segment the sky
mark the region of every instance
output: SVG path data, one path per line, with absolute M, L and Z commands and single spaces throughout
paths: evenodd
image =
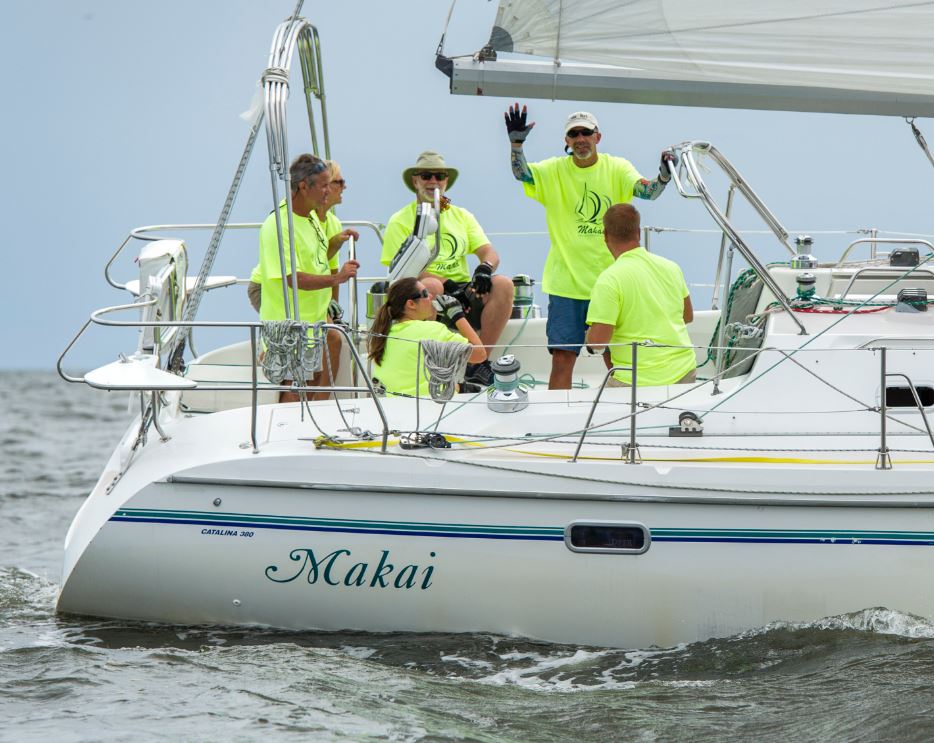
M 49 369 L 94 308 L 129 302 L 129 295 L 105 284 L 102 268 L 134 226 L 216 221 L 249 130 L 239 115 L 250 106 L 277 24 L 292 12 L 294 0 L 83 0 L 8 0 L 0 33 L 6 100 L 0 123 L 2 250 L 8 273 L 1 294 L 5 320 L 0 326 L 0 369 Z M 317 27 L 321 38 L 332 156 L 341 163 L 348 185 L 340 218 L 382 222 L 411 199 L 400 178 L 422 150 L 437 149 L 461 174 L 449 196 L 476 215 L 502 257 L 501 273 L 540 276 L 549 241 L 544 232 L 544 210 L 525 196 L 511 174 L 503 118 L 507 99 L 450 96 L 447 79 L 434 68 L 434 55 L 450 5 L 442 0 L 350 0 L 322 3 L 306 0 L 302 15 Z M 685 140 L 708 140 L 729 158 L 789 230 L 815 234 L 817 255 L 835 259 L 857 234 L 823 234 L 869 227 L 894 232 L 934 234 L 930 197 L 934 173 L 901 118 L 721 110 L 562 101 L 529 100 L 530 117 L 537 124 L 525 147 L 530 162 L 563 153 L 563 122 L 571 111 L 590 110 L 599 118 L 603 135 L 600 151 L 628 158 L 647 177 L 655 176 L 661 149 Z M 681 263 L 698 307 L 708 306 L 720 239 L 709 233 L 672 232 L 652 237 L 651 249 Z M 66 357 L 69 369 L 91 369 L 136 349 L 134 332 L 92 327 Z M 446 43 L 449 54 L 474 52 L 487 40 L 497 3 L 459 0 Z M 234 209 L 232 222 L 261 222 L 272 206 L 264 135 L 259 141 Z M 668 189 L 657 202 L 638 202 L 644 225 L 706 230 L 714 226 L 701 205 Z M 213 273 L 247 277 L 256 260 L 256 236 L 238 232 L 225 239 Z M 254 319 L 241 286 L 212 291 L 203 301 L 200 319 Z M 310 150 L 299 71 L 294 70 L 289 118 L 289 156 Z M 365 276 L 382 275 L 377 238 L 365 232 L 358 246 Z M 210 233 L 185 233 L 193 275 L 198 270 Z M 116 261 L 113 272 L 120 281 L 136 277 L 135 245 Z M 771 238 L 753 235 L 751 242 L 767 261 L 782 257 Z M 741 228 L 762 229 L 750 211 L 737 207 L 736 220 Z M 725 195 L 726 185 L 711 174 L 713 193 Z M 919 119 L 920 127 L 934 143 L 934 127 Z M 242 340 L 229 334 L 203 345 Z

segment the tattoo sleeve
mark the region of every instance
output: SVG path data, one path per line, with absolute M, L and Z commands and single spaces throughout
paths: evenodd
M 510 156 L 513 175 L 518 181 L 532 184 L 534 181 L 532 173 L 529 167 L 522 146 L 517 147 L 511 147 L 511 152 Z
M 636 183 L 633 189 L 633 196 L 647 200 L 655 200 L 664 190 L 667 184 L 658 178 L 656 178 L 650 181 L 643 178 Z

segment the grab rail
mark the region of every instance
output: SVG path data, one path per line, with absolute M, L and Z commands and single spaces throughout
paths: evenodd
M 842 293 L 833 299 L 837 301 L 842 301 L 848 294 L 861 274 L 872 272 L 880 272 L 889 267 L 875 266 L 868 266 L 857 270 L 851 277 L 849 282 Z M 926 268 L 920 267 L 903 273 L 902 280 L 915 273 L 924 273 L 929 274 L 934 280 L 934 270 Z
M 930 426 L 919 395 L 913 382 L 905 373 L 897 373 L 889 372 L 884 375 L 887 377 L 900 377 L 905 380 L 910 389 L 916 406 L 922 417 L 923 422 L 933 448 L 934 448 L 934 434 Z M 884 346 L 883 351 L 888 350 Z M 881 393 L 885 395 L 885 389 Z
M 717 163 L 740 192 L 745 197 L 783 245 L 793 256 L 795 252 L 787 243 L 788 233 L 727 159 L 710 143 L 698 141 L 682 143 L 679 147 L 681 158 L 679 167 L 672 167 L 669 163 L 669 171 L 680 194 L 686 198 L 698 198 L 702 200 L 707 210 L 732 243 L 740 252 L 798 327 L 802 336 L 808 334 L 803 324 L 793 313 L 787 297 L 752 250 L 746 243 L 739 232 L 720 209 L 709 192 L 700 173 L 700 169 L 695 159 L 695 152 L 707 154 Z M 681 168 L 687 174 L 687 178 L 697 192 L 693 194 L 686 191 L 679 175 Z M 724 305 L 722 323 L 726 322 L 726 305 Z
M 851 242 L 838 260 L 834 267 L 840 267 L 844 265 L 850 253 L 856 245 L 868 243 L 872 245 L 872 252 L 871 259 L 875 259 L 875 245 L 880 244 L 895 244 L 912 245 L 910 244 L 924 245 L 934 252 L 934 245 L 929 240 L 913 238 L 881 238 L 874 236 L 870 237 L 859 238 Z
M 131 240 L 154 241 L 162 238 L 148 235 L 145 233 L 184 230 L 214 230 L 218 226 L 213 223 L 180 223 L 178 224 L 162 224 L 142 226 L 133 229 L 124 239 L 105 265 L 104 270 L 104 275 L 106 282 L 115 288 L 125 290 L 127 285 L 117 282 L 111 275 L 110 270 L 113 264 L 127 246 Z M 367 220 L 348 220 L 341 223 L 346 226 L 367 228 L 374 232 L 381 246 L 383 238 L 383 224 Z M 351 316 L 353 325 L 356 329 L 356 318 L 357 278 L 355 277 L 348 282 L 351 299 Z M 257 230 L 262 226 L 262 222 L 245 222 L 227 224 L 225 229 L 238 230 Z M 356 259 L 355 244 L 351 244 L 349 259 Z

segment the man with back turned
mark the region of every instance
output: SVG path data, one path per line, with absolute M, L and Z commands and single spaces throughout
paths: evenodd
M 644 179 L 628 160 L 598 152 L 597 147 L 602 137 L 596 118 L 589 112 L 577 112 L 570 115 L 564 126 L 566 157 L 551 158 L 537 163 L 527 163 L 522 145 L 535 124 L 527 124 L 527 109 L 517 103 L 504 114 L 511 147 L 511 164 L 514 177 L 522 183 L 526 195 L 544 205 L 551 246 L 545 264 L 542 287 L 549 298 L 546 332 L 552 362 L 549 389 L 567 389 L 571 387 L 573 369 L 585 338 L 588 304 L 594 284 L 600 273 L 613 262 L 603 243 L 603 215 L 611 204 L 629 202 L 634 197 L 654 201 L 661 193 L 670 179 L 669 164 L 677 164 L 674 152 L 662 152 L 659 176 L 651 180 Z
M 686 327 L 693 319 L 691 299 L 680 267 L 672 261 L 648 252 L 640 243 L 641 232 L 639 212 L 630 204 L 615 204 L 608 209 L 603 218 L 606 249 L 614 262 L 596 278 L 586 320 L 590 328 L 586 337 L 588 350 L 601 353 L 608 345 L 613 366 L 631 367 L 631 344 L 649 341 L 659 346 L 640 347 L 637 351 L 637 385 L 663 385 L 694 382 L 696 359 Z M 607 386 L 628 386 L 633 382 L 630 370 L 615 371 Z

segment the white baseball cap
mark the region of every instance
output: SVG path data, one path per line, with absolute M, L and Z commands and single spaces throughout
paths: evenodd
M 565 134 L 577 127 L 598 130 L 599 126 L 597 120 L 593 114 L 581 111 L 573 113 L 569 116 L 565 126 Z

